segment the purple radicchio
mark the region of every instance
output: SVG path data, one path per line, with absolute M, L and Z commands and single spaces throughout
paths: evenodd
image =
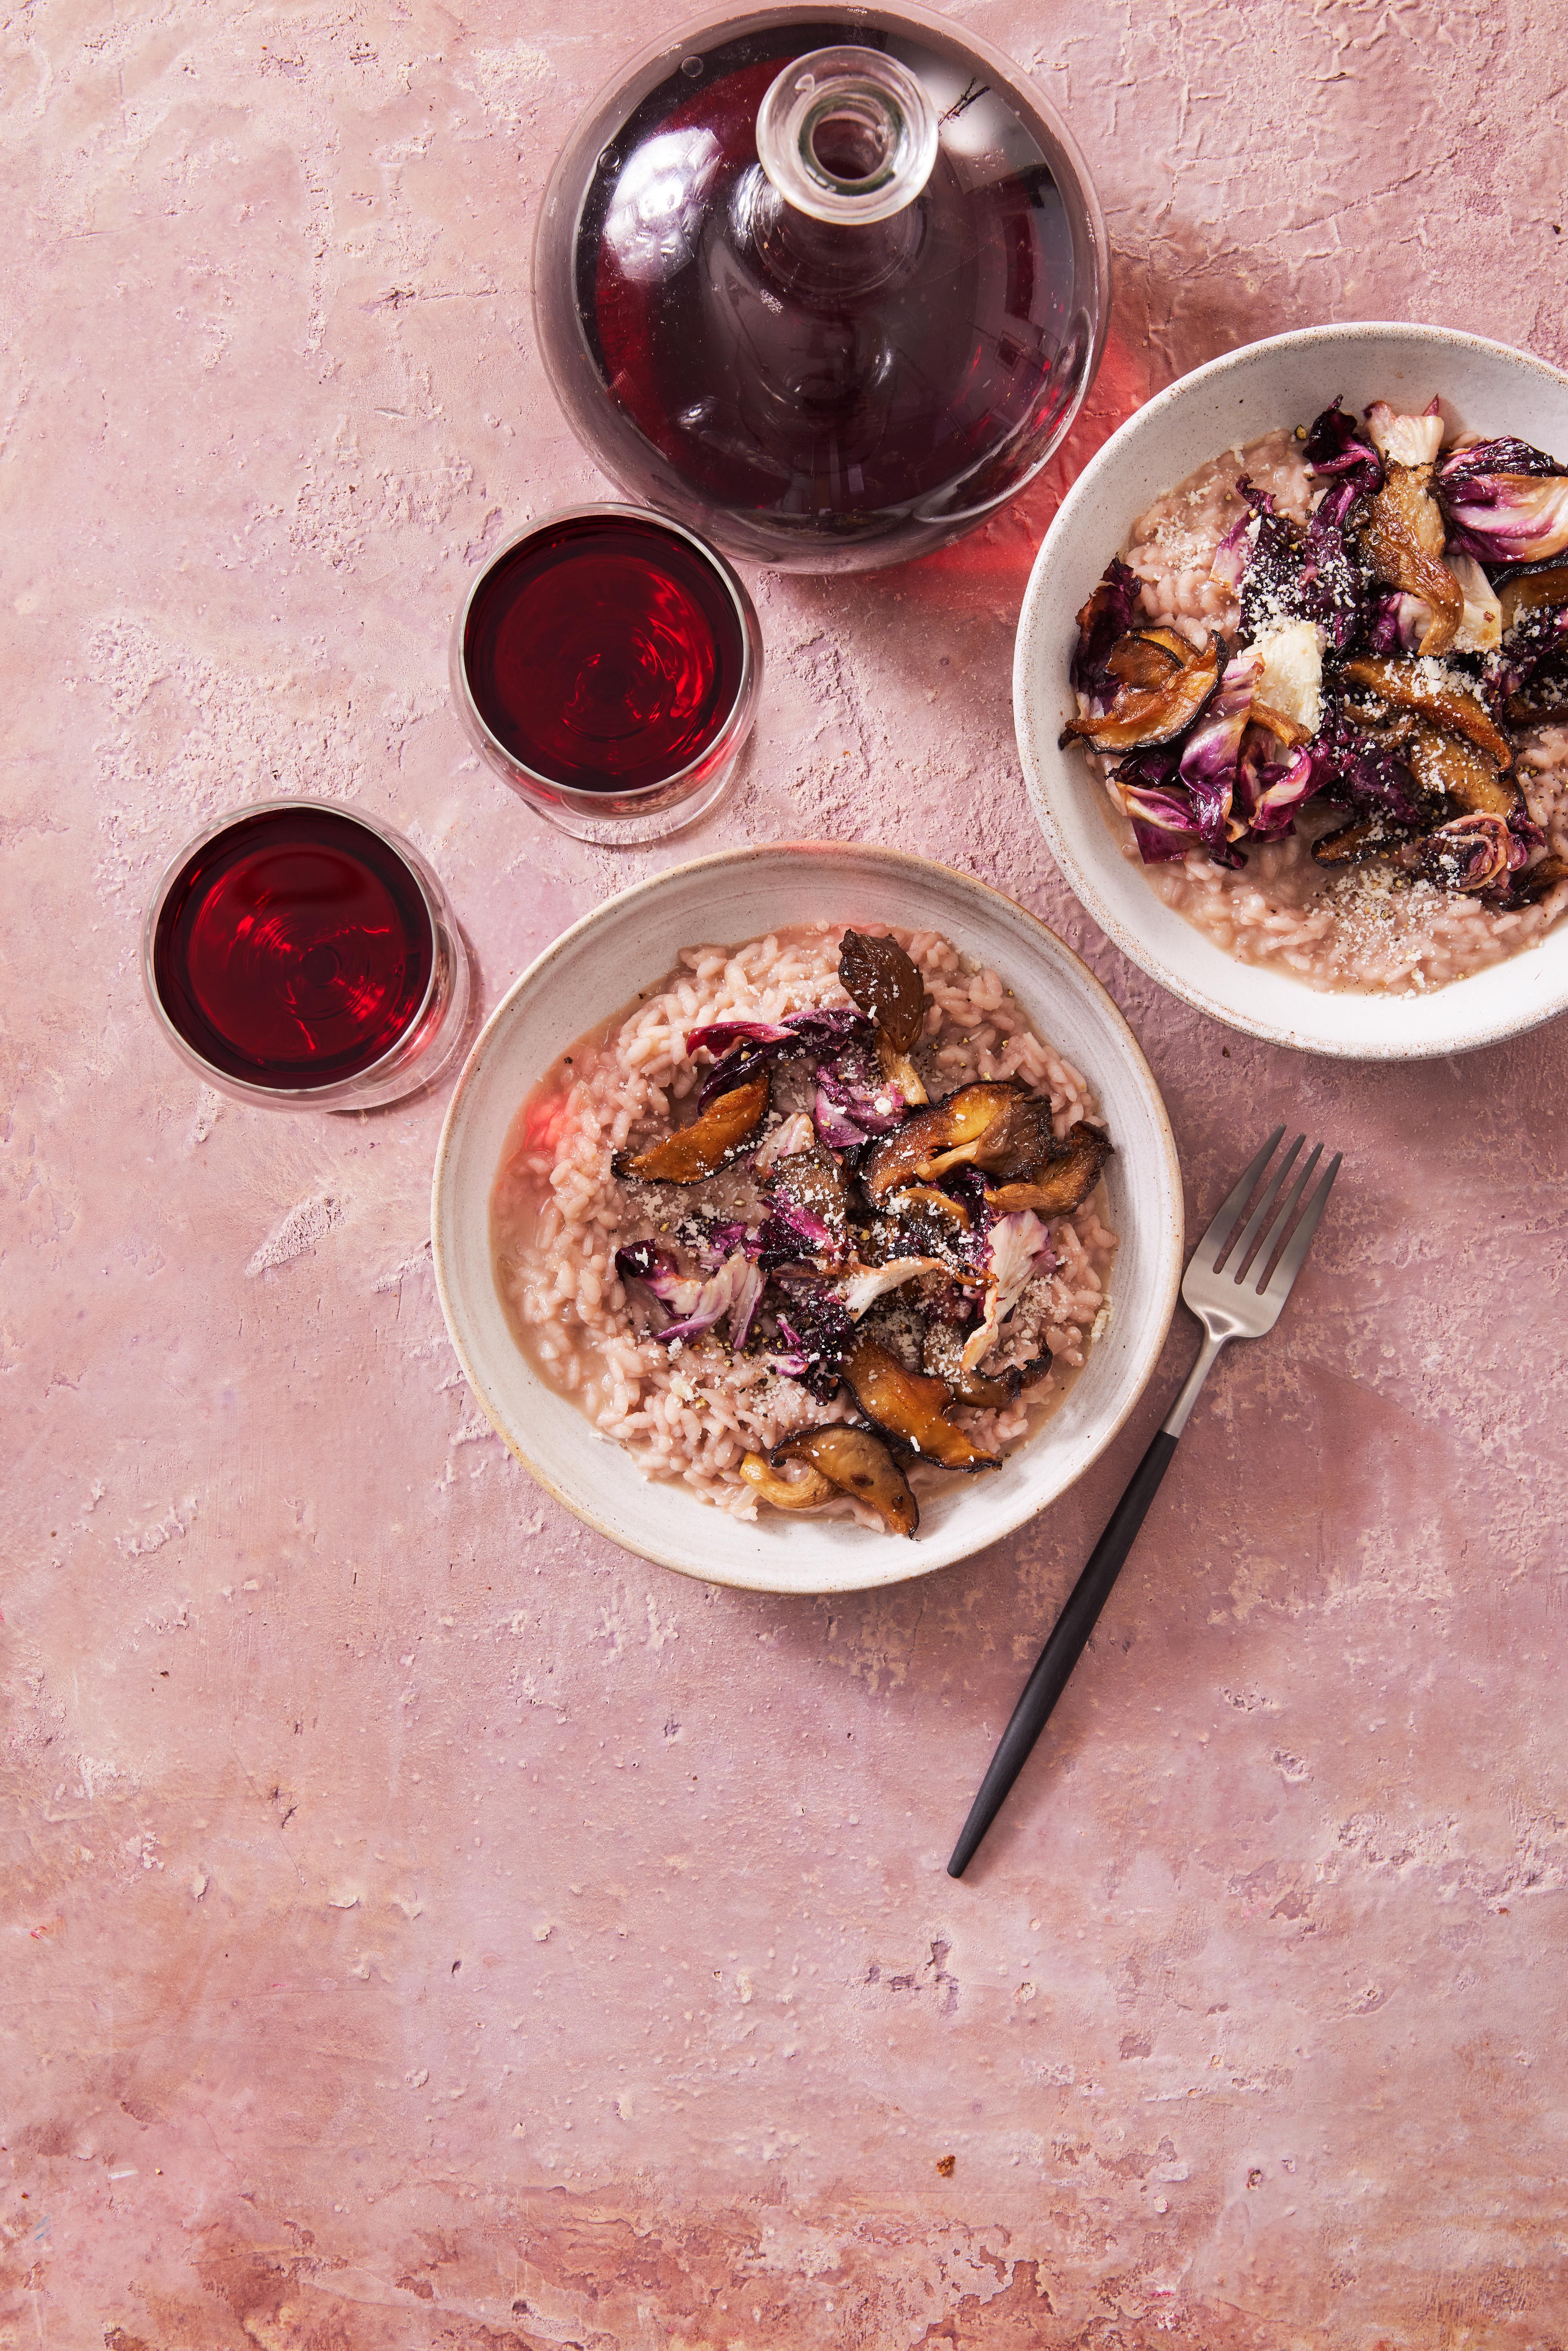
M 1553 607 L 1539 607 L 1516 621 L 1496 662 L 1491 682 L 1496 698 L 1503 702 L 1541 687 L 1556 688 L 1545 697 L 1553 708 L 1568 702 L 1568 604 Z
M 1357 421 L 1343 411 L 1339 396 L 1315 418 L 1306 432 L 1302 454 L 1314 478 L 1337 478 L 1343 482 L 1353 483 L 1358 494 L 1374 495 L 1383 486 L 1384 465 L 1378 452 L 1362 434 Z
M 1420 821 L 1423 799 L 1409 766 L 1396 751 L 1372 739 L 1354 726 L 1337 704 L 1328 705 L 1312 749 L 1325 769 L 1320 787 L 1334 803 L 1381 814 L 1398 824 L 1410 825 Z
M 1231 817 L 1241 739 L 1248 724 L 1260 664 L 1249 653 L 1233 658 L 1223 672 L 1218 691 L 1188 737 L 1180 759 L 1179 777 L 1189 794 L 1199 835 L 1215 862 L 1235 868 L 1245 861 L 1229 844 L 1245 831 L 1245 823 Z
M 1436 487 L 1448 528 L 1449 546 L 1493 568 L 1546 560 L 1568 549 L 1568 476 L 1555 459 L 1519 440 L 1503 439 L 1457 447 L 1438 463 Z
M 1305 528 L 1276 511 L 1274 497 L 1242 475 L 1236 490 L 1257 517 L 1257 535 L 1241 588 L 1242 634 L 1249 639 L 1281 619 L 1301 618 L 1321 624 L 1334 648 L 1343 650 L 1361 622 L 1366 590 L 1365 574 L 1349 529 L 1351 514 L 1363 494 L 1358 478 L 1349 475 L 1333 483 Z
M 1046 1224 L 1031 1210 L 1022 1210 L 998 1218 L 991 1230 L 990 1278 L 983 1317 L 965 1343 L 960 1362 L 965 1372 L 976 1370 L 996 1344 L 1002 1327 L 1034 1276 L 1052 1270 L 1058 1261 Z
M 1119 683 L 1106 665 L 1111 650 L 1135 624 L 1143 582 L 1118 558 L 1113 559 L 1078 616 L 1078 632 L 1071 664 L 1071 684 L 1087 700 L 1092 715 L 1102 715 L 1115 698 Z
M 884 1075 L 871 1042 L 855 1038 L 817 1064 L 813 1116 L 821 1140 L 834 1150 L 854 1150 L 870 1138 L 890 1133 L 902 1123 L 908 1105 L 902 1089 Z
M 1314 745 L 1305 745 L 1289 752 L 1283 759 L 1270 759 L 1267 755 L 1275 739 L 1260 727 L 1248 727 L 1237 770 L 1236 808 L 1254 836 L 1263 840 L 1291 833 L 1297 810 L 1331 779 L 1332 770 L 1326 756 Z
M 769 1196 L 768 1217 L 760 1230 L 758 1253 L 761 1262 L 769 1269 L 807 1263 L 819 1259 L 833 1259 L 841 1254 L 841 1244 L 827 1224 L 808 1207 L 779 1194 Z
M 1216 584 L 1229 588 L 1239 587 L 1251 552 L 1248 537 L 1254 518 L 1249 508 L 1241 514 L 1222 538 L 1212 561 L 1210 576 Z
M 838 1047 L 844 1040 L 871 1032 L 870 1024 L 855 1010 L 812 1008 L 788 1016 L 782 1024 L 744 1019 L 707 1024 L 688 1031 L 685 1041 L 687 1057 L 705 1048 L 718 1056 L 697 1094 L 699 1111 L 715 1098 L 752 1079 L 761 1070 L 788 1054 Z
M 1444 890 L 1471 893 L 1505 886 L 1511 872 L 1526 862 L 1531 846 L 1512 832 L 1505 818 L 1479 811 L 1460 816 L 1427 835 L 1408 852 L 1419 872 Z
M 711 1330 L 727 1313 L 729 1318 L 730 1343 L 737 1351 L 744 1345 L 766 1284 L 766 1272 L 739 1248 L 735 1249 L 716 1271 L 705 1280 L 678 1274 L 672 1254 L 657 1241 L 644 1240 L 618 1249 L 615 1269 L 622 1280 L 640 1280 L 674 1316 L 655 1334 L 664 1343 L 684 1341 Z
M 765 1358 L 775 1371 L 800 1381 L 818 1401 L 829 1401 L 839 1386 L 842 1362 L 854 1328 L 841 1298 L 826 1283 L 807 1277 L 790 1281 L 789 1311 L 778 1314 L 778 1345 Z
M 1166 745 L 1131 754 L 1112 772 L 1144 863 L 1181 862 L 1193 847 L 1201 846 L 1201 837 L 1191 798 L 1179 780 L 1180 745 Z

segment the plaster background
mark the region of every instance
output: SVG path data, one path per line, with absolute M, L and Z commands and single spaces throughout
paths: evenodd
M 1269 1051 L 1182 1010 L 1111 953 L 1063 889 L 1027 814 L 1010 737 L 1008 659 L 1023 579 L 1061 481 L 1147 392 L 1237 340 L 1328 317 L 1429 317 L 1566 360 L 1562 7 L 995 0 L 954 11 L 1030 65 L 1083 142 L 1115 244 L 1116 317 L 1099 388 L 1052 475 L 985 531 L 912 569 L 836 584 L 754 577 L 771 664 L 743 785 L 715 821 L 653 857 L 597 853 L 545 832 L 466 753 L 445 702 L 449 613 L 481 550 L 528 512 L 601 486 L 559 421 L 535 360 L 527 283 L 534 201 L 576 109 L 663 16 L 623 0 L 294 6 L 26 0 L 0 15 L 5 200 L 1 564 L 8 632 L 4 855 L 4 1858 L 0 1865 L 0 2344 L 129 2351 L 711 2346 L 1552 2346 L 1566 2340 L 1563 1431 L 1563 1026 L 1467 1063 L 1364 1071 Z M 1197 1217 L 1276 1114 L 1347 1150 L 1351 1162 L 1286 1325 L 1218 1372 L 1103 1628 L 980 1865 L 956 1886 L 942 1864 L 1018 1684 L 1192 1349 L 1189 1325 L 1113 1458 L 1022 1540 L 924 1583 L 847 1604 L 769 1601 L 687 1584 L 595 1541 L 532 1488 L 483 1426 L 446 1346 L 428 1268 L 426 1187 L 444 1100 L 357 1123 L 221 1107 L 159 1046 L 139 994 L 137 926 L 156 869 L 207 811 L 288 789 L 350 797 L 408 830 L 441 868 L 473 943 L 485 1002 L 573 915 L 657 862 L 743 839 L 867 833 L 996 878 L 1057 925 L 1127 1008 L 1167 1093 Z

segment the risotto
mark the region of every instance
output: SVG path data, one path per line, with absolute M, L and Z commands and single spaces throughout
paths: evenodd
M 1437 404 L 1412 418 L 1375 402 L 1363 429 L 1335 404 L 1307 427 L 1282 429 L 1218 457 L 1145 511 L 1080 616 L 1072 674 L 1079 714 L 1064 736 L 1082 740 L 1105 787 L 1107 818 L 1163 901 L 1244 962 L 1275 965 L 1316 988 L 1418 991 L 1468 976 L 1535 944 L 1568 906 L 1568 485 L 1556 461 L 1518 441 L 1446 440 Z
M 625 1013 L 582 1039 L 539 1081 L 515 1119 L 492 1192 L 491 1235 L 497 1282 L 514 1335 L 538 1371 L 654 1479 L 671 1479 L 746 1519 L 763 1507 L 849 1514 L 868 1527 L 913 1535 L 922 1493 L 945 1478 L 993 1468 L 1058 1401 L 1103 1323 L 1114 1249 L 1100 1170 L 1112 1148 L 1085 1078 L 1033 1033 L 1005 983 L 932 933 L 863 935 L 810 925 L 731 947 L 694 946 Z

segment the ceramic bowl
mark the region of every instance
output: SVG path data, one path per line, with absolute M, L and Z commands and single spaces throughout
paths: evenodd
M 568 931 L 517 981 L 485 1026 L 461 1074 L 440 1142 L 433 1193 L 434 1267 L 449 1332 L 469 1384 L 500 1436 L 538 1481 L 588 1524 L 630 1552 L 713 1583 L 775 1592 L 821 1593 L 874 1587 L 946 1566 L 1010 1533 L 1055 1499 L 1093 1461 L 1127 1418 L 1158 1357 L 1175 1307 L 1182 1258 L 1182 1189 L 1172 1135 L 1156 1085 L 1132 1032 L 1101 984 L 1045 925 L 997 891 L 935 863 L 882 850 L 824 842 L 732 852 L 668 870 L 606 902 Z M 1122 1238 L 1111 1285 L 1112 1317 L 1060 1408 L 996 1473 L 946 1481 L 921 1502 L 921 1531 L 914 1541 L 884 1537 L 851 1523 L 763 1511 L 748 1525 L 672 1483 L 646 1480 L 630 1457 L 534 1373 L 508 1330 L 492 1270 L 488 1202 L 511 1120 L 540 1074 L 586 1030 L 621 1010 L 696 943 L 738 944 L 785 925 L 815 920 L 934 929 L 1004 977 L 1036 1029 L 1089 1077 L 1117 1148 L 1107 1171 L 1111 1221 Z
M 1039 551 L 1023 603 L 1014 660 L 1015 719 L 1024 771 L 1037 816 L 1058 863 L 1083 905 L 1122 952 L 1176 996 L 1239 1029 L 1281 1044 L 1356 1059 L 1392 1060 L 1445 1055 L 1490 1043 L 1532 1027 L 1568 1008 L 1568 923 L 1516 957 L 1421 997 L 1322 992 L 1279 970 L 1241 963 L 1165 904 L 1120 848 L 1103 793 L 1077 751 L 1059 751 L 1056 738 L 1075 706 L 1068 677 L 1077 612 L 1137 517 L 1158 496 L 1221 452 L 1284 424 L 1308 421 L 1337 394 L 1354 413 L 1378 397 L 1414 411 L 1438 394 L 1448 428 L 1518 436 L 1559 455 L 1568 450 L 1568 379 L 1536 358 L 1475 336 L 1420 325 L 1368 323 L 1310 329 L 1255 342 L 1211 362 L 1168 387 L 1124 423 L 1083 470 L 1061 505 Z

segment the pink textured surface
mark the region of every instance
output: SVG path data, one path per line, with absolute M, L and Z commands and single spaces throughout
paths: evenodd
M 409 829 L 441 867 L 473 940 L 486 1001 L 570 917 L 657 861 L 589 852 L 545 832 L 464 752 L 443 678 L 448 615 L 479 550 L 531 510 L 598 488 L 537 371 L 527 291 L 533 204 L 567 120 L 652 20 L 636 5 L 214 7 L 58 0 L 4 18 L 7 319 L 1 406 L 11 640 L 4 852 L 6 986 L 4 1973 L 0 1973 L 0 2343 L 137 2351 L 800 2346 L 1550 2346 L 1566 2337 L 1563 1744 L 1562 1028 L 1472 1064 L 1364 1071 L 1258 1050 L 1167 1001 L 1105 949 L 1061 888 L 1026 812 L 1009 726 L 1010 631 L 1051 486 L 943 558 L 861 583 L 755 580 L 772 664 L 741 789 L 691 846 L 837 831 L 908 845 L 1004 882 L 1084 949 L 1135 1022 L 1169 1098 L 1197 1212 L 1269 1120 L 1298 1116 L 1353 1158 L 1289 1325 L 1218 1374 L 1100 1635 L 981 1865 L 956 1887 L 942 1861 L 1021 1676 L 1193 1343 L 1185 1325 L 1127 1439 L 1078 1491 L 1007 1552 L 862 1604 L 783 1604 L 688 1585 L 591 1540 L 510 1466 L 460 1385 L 431 1290 L 425 1213 L 440 1101 L 358 1123 L 220 1109 L 157 1043 L 139 995 L 137 923 L 157 865 L 207 810 L 278 789 L 346 795 Z M 1082 140 L 1115 241 L 1116 316 L 1101 385 L 1054 482 L 1152 387 L 1238 340 L 1330 316 L 1427 316 L 1565 358 L 1557 9 L 1093 5 L 959 11 L 1031 67 Z

